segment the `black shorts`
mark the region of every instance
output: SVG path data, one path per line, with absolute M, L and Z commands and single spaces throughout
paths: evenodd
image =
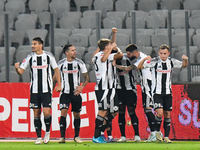
M 115 89 L 111 90 L 113 89 L 108 89 L 110 90 L 96 90 L 95 92 L 98 104 L 99 111 L 100 110 L 110 110 L 111 113 L 117 112 L 119 108 L 119 106 L 118 97 L 117 97 Z
M 154 94 L 153 98 L 154 100 L 154 109 L 163 108 L 163 110 L 168 111 L 172 111 L 172 95 L 170 94 Z
M 48 93 L 31 93 L 30 96 L 30 105 L 29 107 L 33 109 L 36 109 L 41 108 L 41 103 L 43 107 L 49 107 L 51 108 L 52 99 L 52 95 L 49 91 Z
M 117 89 L 117 93 L 119 101 L 119 105 L 122 105 L 134 107 L 136 108 L 137 102 L 137 94 L 132 90 L 125 90 Z
M 142 98 L 143 104 L 143 108 L 150 107 L 152 107 L 153 109 L 154 104 L 153 100 L 150 96 L 143 92 L 142 93 Z
M 72 106 L 72 110 L 70 111 L 76 112 L 77 112 L 77 113 L 81 111 L 82 105 L 82 96 L 81 98 L 80 93 L 78 96 L 71 94 L 62 93 L 60 97 L 60 110 L 64 109 L 68 109 L 70 105 L 70 102 Z

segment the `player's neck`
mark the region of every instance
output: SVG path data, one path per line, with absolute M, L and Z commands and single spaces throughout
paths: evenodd
M 42 49 L 34 52 L 37 53 L 35 54 L 39 55 L 43 54 L 43 50 Z
M 74 58 L 68 57 L 67 56 L 67 61 L 70 62 L 74 61 Z

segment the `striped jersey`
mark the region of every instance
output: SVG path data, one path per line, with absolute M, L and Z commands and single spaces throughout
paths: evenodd
M 117 68 L 118 82 L 117 89 L 130 90 L 134 90 L 136 93 L 136 87 L 135 74 L 136 70 L 135 69 L 131 71 L 126 71 L 118 69 Z M 117 65 L 124 66 L 129 66 L 131 65 L 131 61 L 130 60 L 127 56 L 128 55 L 124 54 L 122 59 L 121 60 L 117 60 L 116 63 Z
M 61 77 L 62 89 L 61 93 L 72 94 L 73 94 L 73 91 L 77 88 L 75 87 L 80 86 L 80 73 L 87 73 L 87 71 L 85 63 L 81 60 L 77 58 L 70 62 L 66 60 L 68 59 L 66 57 L 58 62 L 58 67 L 60 71 Z
M 166 61 L 162 61 L 159 56 L 149 60 L 145 61 L 143 65 L 145 69 L 150 67 L 152 71 L 152 93 L 155 94 L 171 94 L 171 79 L 172 73 L 171 73 L 173 68 L 181 68 L 182 66 L 182 62 L 176 59 L 168 57 Z
M 115 74 L 116 70 L 114 66 L 113 68 L 112 62 L 114 59 L 114 55 L 116 54 L 110 54 L 108 58 L 105 62 L 102 62 L 101 60 L 102 56 L 103 58 L 104 52 L 101 51 L 94 55 L 94 58 L 93 56 L 92 61 L 94 65 L 95 69 L 95 73 L 97 82 L 96 83 L 95 90 L 102 90 L 111 89 L 116 87 L 116 78 Z
M 31 80 L 30 89 L 31 93 L 43 93 L 52 92 L 53 85 L 52 78 L 51 67 L 54 69 L 58 67 L 54 56 L 49 52 L 43 51 L 43 53 L 39 55 L 38 55 L 34 52 L 31 53 L 25 58 L 20 66 L 20 68 L 24 69 L 25 70 L 28 66 L 29 64 L 30 68 L 30 75 Z
M 150 98 L 151 96 L 151 89 L 152 75 L 150 69 L 151 68 L 145 68 L 141 70 L 139 70 L 140 83 L 142 90 L 142 92 L 146 93 Z M 132 61 L 132 64 L 136 66 L 137 68 L 139 64 L 146 56 L 147 58 L 147 55 L 141 52 L 140 53 L 139 57 Z

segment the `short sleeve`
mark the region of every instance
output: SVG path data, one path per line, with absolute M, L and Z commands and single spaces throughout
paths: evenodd
M 175 60 L 173 57 L 172 62 L 174 66 L 174 68 L 181 68 L 182 66 L 182 61 L 180 61 L 176 59 Z
M 20 66 L 20 68 L 23 68 L 21 69 L 26 70 L 26 69 L 29 64 L 29 60 L 30 62 L 31 55 L 28 55 L 22 62 Z
M 50 63 L 53 69 L 57 68 L 59 66 L 57 64 L 54 56 L 50 56 Z
M 85 64 L 83 63 L 80 64 L 80 69 L 81 73 L 87 73 L 87 69 Z
M 114 59 L 114 57 L 115 53 L 111 54 L 110 54 L 108 58 L 109 61 L 113 61 Z
M 146 60 L 143 65 L 144 68 L 151 68 L 155 66 L 156 62 L 157 61 L 150 59 L 152 60 Z

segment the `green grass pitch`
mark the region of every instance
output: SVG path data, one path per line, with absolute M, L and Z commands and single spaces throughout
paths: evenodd
M 99 144 L 93 143 L 89 141 L 81 143 L 81 144 L 73 142 L 67 142 L 63 144 L 60 144 L 57 142 L 50 141 L 48 144 L 34 145 L 34 142 L 5 142 L 1 141 L 0 144 L 0 150 L 200 150 L 200 141 L 172 141 L 174 142 L 169 144 L 163 143 L 157 143 L 159 142 L 151 143 L 142 142 L 138 143 L 133 142 L 119 143 L 113 143 Z

